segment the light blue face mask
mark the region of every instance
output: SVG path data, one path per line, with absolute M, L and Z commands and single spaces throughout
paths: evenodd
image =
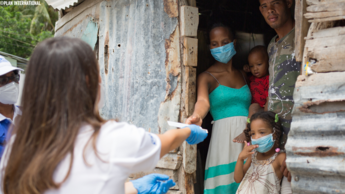
M 236 53 L 233 42 L 230 43 L 225 45 L 221 47 L 216 47 L 218 48 L 211 49 L 211 53 L 214 58 L 218 61 L 225 64 L 229 62 Z
M 273 133 L 266 136 L 262 137 L 258 139 L 253 139 L 251 138 L 252 145 L 259 145 L 259 147 L 255 150 L 261 153 L 265 153 L 272 149 L 272 148 L 274 144 L 275 140 L 273 140 L 273 134 Z

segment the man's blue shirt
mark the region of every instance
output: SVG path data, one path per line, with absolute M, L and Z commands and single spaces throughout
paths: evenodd
M 8 119 L 3 119 L 5 120 L 0 121 L 0 158 L 4 150 L 5 144 L 5 142 L 9 128 L 11 124 L 11 120 L 10 122 Z

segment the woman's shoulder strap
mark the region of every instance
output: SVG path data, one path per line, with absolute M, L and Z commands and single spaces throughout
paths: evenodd
M 220 86 L 221 85 L 214 75 L 213 76 L 210 72 L 206 71 L 204 72 L 207 73 L 213 77 L 217 82 Z

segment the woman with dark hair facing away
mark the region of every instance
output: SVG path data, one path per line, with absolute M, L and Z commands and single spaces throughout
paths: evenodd
M 215 64 L 211 66 L 208 70 L 200 74 L 197 81 L 198 85 L 197 102 L 192 116 L 187 119 L 186 123 L 201 125 L 203 119 L 209 110 L 214 120 L 213 129 L 205 169 L 205 179 L 204 194 L 211 194 L 227 193 L 231 194 L 236 193 L 239 184 L 234 181 L 234 171 L 238 155 L 239 155 L 244 145 L 232 142 L 235 137 L 242 133 L 245 127 L 248 114 L 248 110 L 251 102 L 251 94 L 246 79 L 245 73 L 235 68 L 233 62 L 232 58 L 236 53 L 235 48 L 236 42 L 230 28 L 222 24 L 215 24 L 210 31 L 210 47 L 212 56 L 217 60 Z
M 39 44 L 35 49 L 28 64 L 22 101 L 22 115 L 18 122 L 15 126 L 0 165 L 1 173 L 1 193 L 10 194 L 59 194 L 66 193 L 101 194 L 146 193 L 165 193 L 174 183 L 165 175 L 153 174 L 131 182 L 125 183 L 130 174 L 153 169 L 161 157 L 177 147 L 186 139 L 188 143 L 193 144 L 203 141 L 208 134 L 198 126 L 190 125 L 186 128 L 178 130 L 169 130 L 165 134 L 155 135 L 133 125 L 114 121 L 105 121 L 99 116 L 98 105 L 101 98 L 99 71 L 95 55 L 90 46 L 81 40 L 67 37 L 59 37 L 46 40 Z
M 280 153 L 279 145 L 283 132 L 283 128 L 278 114 L 270 111 L 263 111 L 253 114 L 252 116 L 248 121 L 248 126 L 244 131 L 247 141 L 245 141 L 245 147 L 238 157 L 238 159 L 235 170 L 235 180 L 237 183 L 241 183 L 236 194 L 280 194 L 280 183 L 284 174 L 280 170 L 286 156 L 285 153 Z M 249 142 L 251 142 L 251 146 Z

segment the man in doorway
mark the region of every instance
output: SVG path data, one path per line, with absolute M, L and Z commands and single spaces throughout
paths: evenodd
M 260 5 L 259 9 L 269 26 L 275 30 L 277 34 L 271 41 L 268 47 L 269 61 L 269 72 L 270 76 L 269 81 L 269 90 L 267 106 L 268 110 L 277 113 L 281 119 L 284 131 L 284 135 L 281 144 L 283 148 L 285 144 L 287 136 L 289 132 L 292 119 L 291 113 L 294 105 L 293 94 L 297 78 L 300 74 L 301 68 L 301 64 L 295 60 L 295 22 L 292 14 L 293 0 L 260 0 Z M 282 194 L 291 193 L 291 184 L 284 177 L 282 187 Z M 284 174 L 291 182 L 291 174 L 287 171 L 285 161 L 284 164 Z
M 19 93 L 19 71 L 23 71 L 22 69 L 14 67 L 4 57 L 0 55 L 0 159 L 4 150 L 5 142 L 10 125 L 13 124 L 17 116 L 17 115 L 21 115 L 21 111 L 15 104 L 17 101 Z

